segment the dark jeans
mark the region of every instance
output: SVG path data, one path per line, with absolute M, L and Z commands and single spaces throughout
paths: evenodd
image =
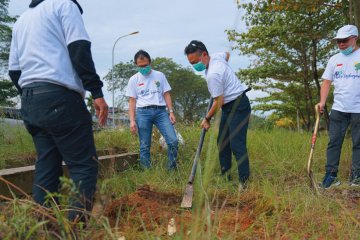
M 351 133 L 353 145 L 352 150 L 352 173 L 356 175 L 360 175 L 360 113 L 346 113 L 334 110 L 331 110 L 330 116 L 329 135 L 330 140 L 329 141 L 327 149 L 327 162 L 325 167 L 327 172 L 337 173 L 340 159 L 341 151 L 342 146 L 346 131 L 349 125 L 351 126 Z
M 232 157 L 232 153 L 234 154 L 237 162 L 239 181 L 243 182 L 247 181 L 250 175 L 250 171 L 249 160 L 247 150 L 247 132 L 251 110 L 249 98 L 244 94 L 235 100 L 222 106 L 222 110 L 221 123 L 220 121 L 218 140 L 219 156 L 222 175 L 231 168 Z
M 35 165 L 35 172 L 33 188 L 33 197 L 36 202 L 40 204 L 44 204 L 47 190 L 49 193 L 57 192 L 60 184 L 59 177 L 63 175 L 62 168 L 62 161 L 64 161 L 68 168 L 70 177 L 78 188 L 79 194 L 76 198 L 72 199 L 71 205 L 72 209 L 79 209 L 91 211 L 96 187 L 98 168 L 98 163 L 92 131 L 92 121 L 83 99 L 80 94 L 62 87 L 51 84 L 43 83 L 36 83 L 29 87 L 24 87 L 22 92 L 21 101 L 22 106 L 21 111 L 25 125 L 28 131 L 32 136 L 38 156 Z M 74 220 L 78 215 L 82 220 L 85 216 L 78 211 L 73 210 L 69 212 L 69 219 Z

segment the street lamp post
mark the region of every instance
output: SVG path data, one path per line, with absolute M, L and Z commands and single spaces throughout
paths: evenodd
M 115 102 L 114 91 L 115 87 L 114 72 L 114 52 L 116 44 L 119 40 L 125 37 L 132 35 L 138 34 L 140 32 L 138 31 L 134 32 L 132 32 L 132 33 L 121 36 L 118 38 L 117 39 L 114 44 L 112 50 L 112 72 L 111 76 L 112 88 L 112 114 L 113 120 L 112 125 L 114 129 L 115 127 Z

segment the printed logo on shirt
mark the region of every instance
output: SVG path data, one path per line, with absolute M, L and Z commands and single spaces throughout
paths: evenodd
M 341 71 L 335 71 L 334 76 L 335 79 L 339 79 L 341 78 L 346 80 L 349 79 L 353 79 L 360 78 L 360 75 L 355 73 L 346 74 L 343 70 L 339 70 Z M 355 69 L 356 71 L 360 70 L 360 62 L 358 66 L 356 63 Z
M 360 63 L 356 62 L 355 61 L 354 67 L 355 65 L 355 70 L 358 71 L 360 70 Z
M 154 82 L 157 88 L 160 88 L 160 81 L 154 80 Z
M 335 66 L 340 67 L 344 66 L 342 65 L 344 64 L 338 64 Z
M 142 90 L 140 91 L 140 95 L 144 96 L 149 95 L 150 90 L 148 89 L 144 90 Z
M 144 86 L 144 83 L 139 83 L 138 85 L 139 87 Z
M 342 78 L 343 78 L 343 74 L 344 76 L 343 71 L 335 71 L 335 79 Z
M 161 93 L 160 88 L 160 82 L 154 81 L 157 88 L 155 89 L 141 89 L 141 90 L 139 89 L 138 93 L 139 95 L 144 97 L 145 96 L 152 95 L 156 94 Z M 141 86 L 144 86 L 144 84 L 143 82 Z M 137 85 L 140 86 L 140 84 Z

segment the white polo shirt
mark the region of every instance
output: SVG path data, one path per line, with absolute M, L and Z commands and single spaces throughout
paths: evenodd
M 339 53 L 330 58 L 324 73 L 323 72 L 322 78 L 326 80 L 330 80 L 334 85 L 334 103 L 332 109 L 343 112 L 350 113 L 360 113 L 360 49 L 359 49 L 347 56 L 341 53 Z
M 150 74 L 145 76 L 138 72 L 130 78 L 128 83 L 126 92 L 126 96 L 136 98 L 136 107 L 143 107 L 151 105 L 166 106 L 166 102 L 165 102 L 163 94 L 171 90 L 171 88 L 164 74 L 161 72 L 155 70 L 151 70 Z
M 19 80 L 20 87 L 24 87 L 28 84 L 35 82 L 48 82 L 64 86 L 78 92 L 84 96 L 85 92 L 81 81 L 72 65 L 67 46 L 74 41 L 83 40 L 90 41 L 89 37 L 85 29 L 81 14 L 76 4 L 69 0 L 46 0 L 34 8 L 30 8 L 21 15 L 15 24 L 13 30 L 9 61 L 9 70 L 21 70 L 21 76 Z
M 241 83 L 234 72 L 231 68 L 226 60 L 226 53 L 224 52 L 222 53 L 216 53 L 211 55 L 209 64 L 208 68 L 205 73 L 207 81 L 208 89 L 210 93 L 213 98 L 223 95 L 224 97 L 224 104 L 234 100 L 244 92 L 248 88 Z

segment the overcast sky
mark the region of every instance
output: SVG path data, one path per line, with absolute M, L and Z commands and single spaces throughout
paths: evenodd
M 121 36 L 138 30 L 139 34 L 126 37 L 118 42 L 115 49 L 115 63 L 122 61 L 126 62 L 132 59 L 137 50 L 142 49 L 148 51 L 152 58 L 159 57 L 166 57 L 171 58 L 176 62 L 185 66 L 190 66 L 183 52 L 185 46 L 194 39 L 203 41 L 210 53 L 227 50 L 230 45 L 224 30 L 229 29 L 245 30 L 244 24 L 238 17 L 238 12 L 235 0 L 109 0 L 101 1 L 87 0 L 78 0 L 84 10 L 83 17 L 87 30 L 92 42 L 92 52 L 96 68 L 101 78 L 111 69 L 112 57 L 112 48 L 116 39 Z M 19 15 L 27 9 L 31 0 L 10 0 L 9 13 L 13 15 Z M 247 57 L 238 56 L 238 52 L 233 52 L 230 63 L 235 71 L 241 68 L 245 68 L 250 64 Z M 105 97 L 109 105 L 112 105 L 111 98 L 111 93 L 106 92 Z M 253 91 L 247 94 L 252 98 L 260 95 Z

